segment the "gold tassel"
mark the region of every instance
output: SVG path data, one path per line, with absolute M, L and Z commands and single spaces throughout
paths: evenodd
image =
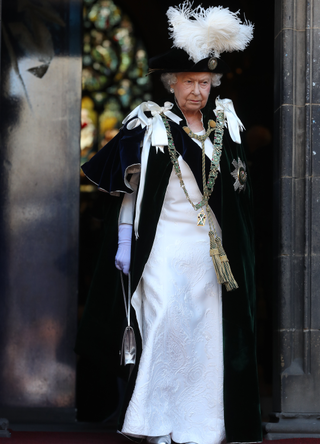
M 223 272 L 222 263 L 220 259 L 220 255 L 217 244 L 216 245 L 214 233 L 213 231 L 209 231 L 210 245 L 210 255 L 212 258 L 213 263 L 217 277 L 218 283 L 220 284 L 224 283 L 225 279 L 224 280 Z
M 221 263 L 222 268 L 223 282 L 225 286 L 227 291 L 231 291 L 237 289 L 238 285 L 232 273 L 228 259 L 222 245 L 221 240 L 218 236 L 215 239 L 215 243 L 217 247 L 219 252 L 219 256 Z

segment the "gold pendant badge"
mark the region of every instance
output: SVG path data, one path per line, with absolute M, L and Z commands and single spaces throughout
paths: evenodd
M 205 225 L 206 217 L 207 217 L 203 209 L 202 209 L 200 213 L 198 215 L 198 219 L 197 226 L 203 226 Z

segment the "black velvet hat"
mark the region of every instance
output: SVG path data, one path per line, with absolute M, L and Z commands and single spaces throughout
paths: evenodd
M 207 57 L 195 63 L 183 49 L 178 48 L 174 48 L 169 51 L 149 59 L 149 73 L 156 72 L 168 72 L 172 73 L 179 72 L 202 72 L 225 73 L 231 71 L 227 64 L 220 59 L 215 57 Z
M 186 0 L 178 6 L 170 6 L 167 12 L 170 38 L 173 40 L 173 49 L 166 53 L 149 59 L 149 67 L 150 73 L 158 71 L 163 72 L 205 72 L 224 73 L 230 71 L 229 66 L 219 58 L 222 52 L 243 51 L 253 38 L 253 24 L 247 21 L 243 23 L 239 17 L 239 12 L 233 13 L 227 8 L 220 6 L 205 9 L 200 6 L 193 9 L 190 0 Z

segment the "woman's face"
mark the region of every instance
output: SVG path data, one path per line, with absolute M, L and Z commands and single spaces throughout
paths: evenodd
M 188 114 L 196 112 L 205 107 L 207 102 L 211 87 L 211 77 L 210 73 L 202 72 L 204 73 L 195 73 L 192 72 L 188 73 L 181 73 L 177 74 L 177 83 L 170 86 L 174 89 L 175 97 L 182 112 Z

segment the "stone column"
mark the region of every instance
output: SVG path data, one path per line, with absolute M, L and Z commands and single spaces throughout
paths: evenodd
M 2 23 L 2 0 L 0 0 L 0 56 L 1 54 L 1 34 L 2 34 L 1 30 L 2 26 L 1 27 Z M 0 84 L 1 82 L 1 56 L 0 58 Z
M 320 438 L 320 300 L 319 296 L 320 282 L 320 43 L 320 0 L 275 0 L 275 167 L 274 186 L 275 208 L 275 249 L 274 360 L 274 389 L 272 422 L 266 425 L 267 439 L 276 439 L 306 437 Z

